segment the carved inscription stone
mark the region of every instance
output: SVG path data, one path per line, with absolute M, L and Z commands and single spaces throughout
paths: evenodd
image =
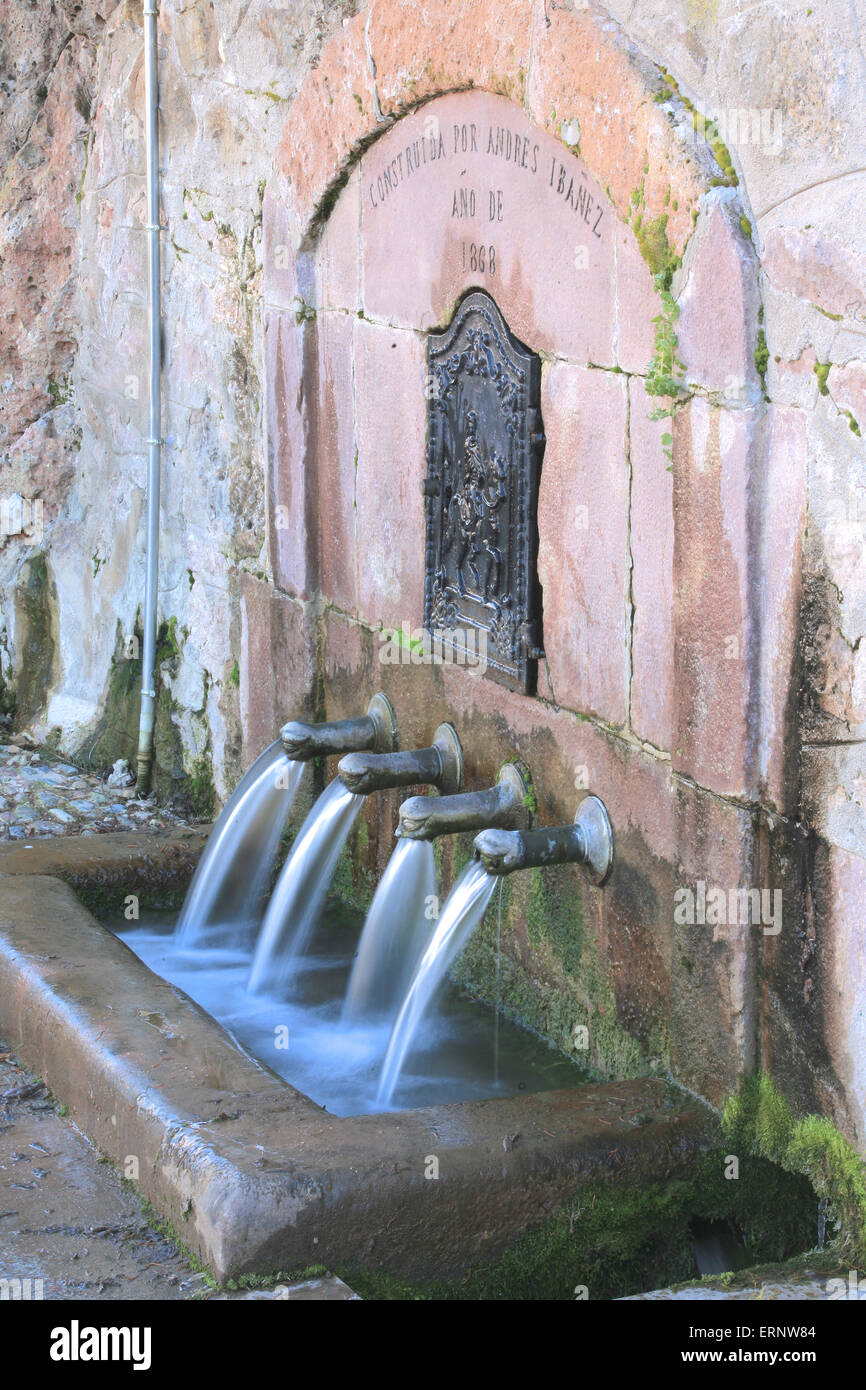
M 428 444 L 425 609 L 425 626 L 456 661 L 474 660 L 484 651 L 487 675 L 523 692 L 533 692 L 541 646 L 541 594 L 537 576 L 537 497 L 543 440 L 540 417 L 540 360 L 512 335 L 494 300 L 482 290 L 464 297 L 446 331 L 428 337 Z
M 360 173 L 360 274 L 364 311 L 374 320 L 426 331 L 448 323 L 458 300 L 469 288 L 483 288 L 494 297 L 514 333 L 538 352 L 598 366 L 614 366 L 616 330 L 616 222 L 608 197 L 573 150 L 535 126 L 510 100 L 477 91 L 442 97 L 403 119 L 365 155 Z M 636 271 L 651 280 L 635 243 Z

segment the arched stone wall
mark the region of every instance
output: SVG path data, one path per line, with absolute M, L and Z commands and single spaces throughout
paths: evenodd
M 264 209 L 270 551 L 277 585 L 303 607 L 289 649 L 319 676 L 328 718 L 355 712 L 375 687 L 391 692 L 405 744 L 424 742 L 442 717 L 458 724 L 475 785 L 492 780 L 502 759 L 520 751 L 533 768 L 542 822 L 569 820 L 584 785 L 605 798 L 617 832 L 617 872 L 601 895 L 563 870 L 546 887 L 525 877 L 514 889 L 508 931 L 515 1008 L 562 1044 L 572 1022 L 589 1024 L 591 1061 L 613 1072 L 651 1062 L 718 1102 L 759 1059 L 767 1009 L 779 1011 L 758 965 L 774 955 L 774 922 L 677 922 L 678 890 L 706 891 L 780 888 L 783 866 L 767 839 L 768 816 L 792 811 L 788 720 L 800 582 L 796 543 L 805 503 L 803 445 L 797 412 L 765 402 L 760 371 L 758 265 L 725 151 L 691 138 L 694 113 L 664 73 L 640 57 L 602 10 L 528 2 L 449 5 L 449 25 L 402 0 L 378 0 L 327 46 L 291 108 Z M 480 283 L 494 294 L 514 332 L 544 357 L 542 407 L 547 437 L 539 515 L 547 658 L 535 699 L 512 694 L 457 669 L 381 665 L 378 626 L 422 623 L 425 332 L 448 321 L 459 294 Z M 819 1104 L 852 1133 L 857 1130 L 818 1028 L 807 1060 Z M 681 389 L 673 419 L 651 419 L 660 402 L 658 332 L 674 334 Z M 368 817 L 367 864 L 381 866 L 389 849 L 395 801 L 384 800 Z M 492 126 L 527 142 L 527 167 L 486 151 Z M 462 265 L 464 243 L 496 247 L 497 277 Z M 489 234 L 489 194 L 504 191 L 508 220 L 501 251 Z M 444 156 L 407 172 L 407 151 L 440 131 Z M 451 194 L 471 184 L 478 200 L 475 221 L 451 216 Z M 590 223 L 567 193 L 573 181 L 593 200 Z M 483 940 L 466 969 L 485 987 Z M 485 148 L 461 145 L 467 122 Z

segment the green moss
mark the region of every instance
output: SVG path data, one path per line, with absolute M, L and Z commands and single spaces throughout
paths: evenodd
M 740 227 L 746 237 L 751 239 L 752 233 L 752 226 L 750 220 L 743 214 L 740 219 Z
M 369 831 L 362 815 L 358 821 L 354 830 L 343 850 L 332 881 L 331 892 L 340 902 L 357 911 L 365 912 L 369 907 L 377 886 L 375 873 L 371 872 L 367 864 L 369 849 Z
M 239 688 L 240 680 L 238 660 L 235 657 L 229 676 L 229 682 L 235 689 Z
M 451 1281 L 439 1280 L 421 1283 L 359 1268 L 338 1268 L 338 1272 L 364 1299 L 447 1300 L 572 1301 L 583 1286 L 592 1300 L 610 1299 L 681 1281 L 700 1279 L 691 1246 L 690 1227 L 695 1219 L 726 1221 L 756 1259 L 775 1261 L 788 1258 L 811 1243 L 816 1225 L 809 1184 L 756 1157 L 742 1166 L 738 1181 L 725 1180 L 725 1154 L 720 1148 L 695 1161 L 687 1176 L 639 1187 L 600 1182 L 575 1189 L 574 1195 L 550 1218 L 495 1258 L 474 1263 L 468 1274 Z
M 618 1023 L 615 1002 L 591 933 L 585 931 L 581 904 L 569 869 L 532 870 L 505 880 L 502 890 L 502 934 L 498 963 L 496 944 L 499 905 L 495 894 L 489 909 L 453 970 L 457 982 L 491 1007 L 498 1001 L 500 1011 L 556 1047 L 593 1077 L 603 1078 L 645 1075 L 649 1067 L 639 1045 Z M 587 1027 L 590 1049 L 575 1051 L 575 1028 L 581 1025 Z M 534 959 L 531 973 L 524 966 L 523 925 Z M 663 1057 L 667 1049 L 662 1041 L 657 1051 Z
M 51 584 L 45 556 L 41 552 L 28 559 L 22 568 L 20 581 L 14 596 L 18 667 L 13 692 L 7 691 L 4 697 L 6 704 L 14 706 L 17 722 L 25 724 L 39 714 L 44 707 L 53 676 L 57 646 Z
M 673 416 L 677 398 L 685 391 L 684 365 L 678 356 L 678 342 L 675 325 L 679 315 L 679 309 L 668 288 L 660 287 L 661 311 L 653 320 L 655 331 L 655 347 L 653 359 L 648 366 L 645 388 L 648 395 L 670 398 L 669 406 L 658 406 L 649 417 L 654 420 Z
M 860 1262 L 866 1261 L 866 1165 L 849 1142 L 826 1117 L 811 1114 L 797 1120 L 768 1075 L 761 1073 L 745 1079 L 739 1092 L 728 1100 L 723 1113 L 723 1128 L 732 1145 L 772 1161 L 783 1170 L 803 1176 L 819 1196 L 828 1200 L 828 1220 L 838 1226 L 833 1248 Z
M 180 648 L 177 635 L 177 618 L 173 616 L 159 625 L 156 641 L 155 666 L 157 667 L 164 661 L 174 658 L 180 654 Z
M 858 437 L 861 437 L 861 432 L 859 424 L 851 411 L 843 408 L 843 413 L 848 417 L 850 430 Z
M 829 389 L 827 383 L 831 363 L 822 363 L 816 360 L 813 370 L 817 378 L 819 393 L 824 396 L 829 395 Z
M 766 373 L 769 359 L 769 352 L 763 327 L 758 330 L 757 341 L 754 353 L 755 366 L 762 383 L 762 387 L 765 386 Z
M 207 820 L 212 818 L 216 809 L 217 799 L 212 776 L 211 760 L 205 753 L 195 760 L 187 785 L 187 796 L 191 810 L 197 818 Z
M 59 383 L 49 378 L 47 389 L 53 405 L 56 406 L 63 404 L 70 400 L 72 396 L 72 390 L 70 378 L 67 376 Z

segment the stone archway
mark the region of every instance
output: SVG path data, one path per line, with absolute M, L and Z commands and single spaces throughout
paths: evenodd
M 794 563 L 771 564 L 770 541 L 783 559 L 803 501 L 783 485 L 787 419 L 765 405 L 759 369 L 757 263 L 724 149 L 691 139 L 692 113 L 671 80 L 637 54 L 602 10 L 541 3 L 461 4 L 421 11 L 401 0 L 378 0 L 327 47 L 291 109 L 265 205 L 265 278 L 272 561 L 279 588 L 316 608 L 303 640 L 305 662 L 316 652 L 329 715 L 353 711 L 358 689 L 392 681 L 406 736 L 427 737 L 429 718 L 455 718 L 465 732 L 470 773 L 489 779 L 511 742 L 536 766 L 546 821 L 570 819 L 581 778 L 605 798 L 618 831 L 619 871 L 605 897 L 574 887 L 614 999 L 618 1026 L 648 1054 L 662 1053 L 683 1081 L 717 1101 L 755 1061 L 759 927 L 735 920 L 691 934 L 673 919 L 676 886 L 705 880 L 737 889 L 757 882 L 756 812 L 784 803 L 784 734 L 797 576 Z M 422 621 L 425 333 L 447 321 L 459 295 L 480 284 L 494 294 L 513 331 L 544 358 L 541 402 L 547 437 L 539 510 L 547 658 L 535 700 L 496 690 L 457 671 L 383 672 L 376 664 L 375 626 Z M 674 417 L 654 418 L 667 375 L 681 385 Z M 545 967 L 564 996 L 583 986 L 550 959 Z M 596 1064 L 612 1069 L 616 1040 Z

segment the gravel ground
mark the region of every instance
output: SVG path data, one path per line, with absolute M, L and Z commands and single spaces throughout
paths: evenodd
M 108 831 L 154 829 L 187 823 L 183 817 L 158 804 L 153 796 L 143 801 L 135 795 L 133 776 L 125 763 L 117 763 L 111 773 L 85 772 L 45 750 L 32 749 L 16 743 L 0 744 L 0 840 L 96 833 Z

